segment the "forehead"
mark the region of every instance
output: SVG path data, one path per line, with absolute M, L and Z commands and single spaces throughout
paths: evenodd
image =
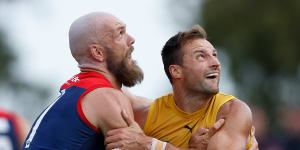
M 105 20 L 105 22 L 107 27 L 113 30 L 117 30 L 122 28 L 126 28 L 126 26 L 122 21 L 117 18 L 113 16 L 108 18 Z
M 210 52 L 216 51 L 216 50 L 212 44 L 208 41 L 205 39 L 201 39 L 200 38 L 196 39 L 190 40 L 185 43 L 182 48 L 184 54 L 189 54 L 193 53 L 197 51 Z
M 99 36 L 101 40 L 105 41 L 109 41 L 113 40 L 116 34 L 119 30 L 127 28 L 126 27 L 126 26 L 122 21 L 115 17 L 110 15 L 111 16 L 106 16 L 102 18 L 100 18 L 98 23 L 96 23 L 98 33 L 97 31 L 97 33 Z

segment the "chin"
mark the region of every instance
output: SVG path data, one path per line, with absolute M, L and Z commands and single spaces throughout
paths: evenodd
M 214 92 L 215 94 L 219 93 L 219 89 Z
M 210 92 L 211 94 L 215 94 L 219 93 L 219 88 L 215 89 L 211 89 Z
M 201 93 L 205 94 L 206 95 L 212 96 L 218 93 L 219 93 L 219 89 L 205 89 L 200 91 L 203 91 Z

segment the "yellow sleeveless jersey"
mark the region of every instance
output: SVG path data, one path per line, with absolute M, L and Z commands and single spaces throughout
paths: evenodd
M 221 106 L 225 103 L 231 100 L 233 100 L 236 98 L 233 96 L 219 93 L 214 96 L 207 106 L 195 112 L 191 113 L 187 113 L 178 108 L 175 102 L 173 96 L 173 92 L 169 94 L 161 97 L 155 100 L 151 105 L 149 109 L 147 119 L 144 126 L 144 131 L 146 135 L 168 142 L 177 147 L 184 148 L 188 148 L 188 143 L 190 139 L 192 133 L 196 131 L 198 127 L 210 128 L 216 121 L 217 114 Z

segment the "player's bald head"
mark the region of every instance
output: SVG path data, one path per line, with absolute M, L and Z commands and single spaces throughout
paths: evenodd
M 69 43 L 71 52 L 73 56 L 79 64 L 81 62 L 89 57 L 88 49 L 90 44 L 104 44 L 104 38 L 108 32 L 109 28 L 109 23 L 113 20 L 117 20 L 117 18 L 112 15 L 108 13 L 100 12 L 94 12 L 83 16 L 74 21 L 71 26 L 69 32 Z

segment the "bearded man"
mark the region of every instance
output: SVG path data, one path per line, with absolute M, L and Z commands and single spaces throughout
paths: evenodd
M 105 149 L 104 143 L 104 136 L 108 130 L 119 128 L 128 126 L 122 118 L 120 110 L 124 110 L 130 118 L 133 118 L 132 108 L 129 100 L 120 90 L 123 85 L 130 87 L 142 81 L 143 77 L 143 73 L 134 60 L 130 59 L 133 51 L 133 44 L 135 41 L 133 37 L 126 33 L 126 27 L 124 23 L 112 15 L 101 12 L 94 12 L 81 17 L 72 23 L 69 32 L 69 41 L 71 53 L 74 58 L 78 63 L 80 69 L 80 73 L 74 76 L 60 87 L 60 91 L 61 95 L 49 106 L 41 113 L 34 123 L 29 133 L 23 146 L 23 150 L 51 149 L 70 150 L 82 150 Z

